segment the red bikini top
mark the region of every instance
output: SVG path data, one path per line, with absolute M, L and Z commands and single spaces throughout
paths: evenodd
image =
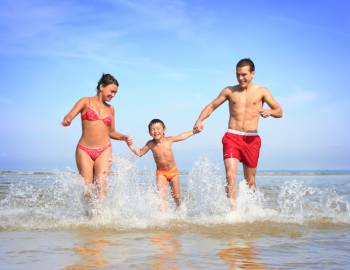
M 112 122 L 112 118 L 113 119 L 111 114 L 106 116 L 102 118 L 101 119 L 95 110 L 93 110 L 90 106 L 90 99 L 89 101 L 89 105 L 86 111 L 81 114 L 81 118 L 82 120 L 93 121 L 101 120 L 102 121 L 108 126 L 110 126 Z

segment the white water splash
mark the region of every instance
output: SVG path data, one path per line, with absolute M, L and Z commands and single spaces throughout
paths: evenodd
M 231 212 L 224 188 L 226 182 L 224 169 L 212 163 L 206 158 L 198 159 L 187 178 L 182 176 L 182 186 L 183 204 L 179 210 L 175 212 L 175 206 L 169 193 L 169 209 L 167 213 L 160 213 L 159 208 L 159 197 L 155 182 L 154 172 L 145 173 L 139 171 L 133 159 L 115 156 L 113 160 L 114 170 L 108 180 L 109 189 L 107 198 L 102 201 L 97 201 L 87 205 L 82 198 L 84 187 L 82 178 L 74 172 L 59 172 L 49 176 L 41 175 L 13 183 L 4 199 L 0 201 L 0 229 L 40 229 L 65 228 L 81 226 L 111 228 L 123 230 L 138 229 L 157 227 L 186 226 L 192 225 L 210 226 L 218 224 L 228 224 L 261 222 L 296 223 L 305 224 L 309 222 L 327 222 L 336 223 L 340 222 L 350 224 L 350 210 L 349 203 L 344 197 L 340 196 L 334 188 L 307 186 L 301 180 L 285 181 L 281 180 L 280 185 L 259 186 L 255 192 L 251 191 L 242 177 L 238 181 L 238 189 L 237 208 L 236 212 Z
M 280 220 L 284 222 L 293 222 L 300 223 L 318 221 L 330 221 L 336 223 L 350 223 L 350 204 L 343 197 L 338 194 L 334 188 L 326 187 L 328 188 L 323 188 L 307 186 L 301 181 L 293 180 L 284 183 L 278 197 L 278 202 L 280 209 Z

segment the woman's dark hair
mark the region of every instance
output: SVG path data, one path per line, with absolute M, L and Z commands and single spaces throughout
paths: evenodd
M 163 129 L 165 129 L 165 125 L 163 121 L 159 119 L 152 119 L 149 124 L 148 126 L 149 132 L 151 129 L 152 125 L 157 124 L 155 123 L 160 123 L 162 125 Z
M 99 81 L 98 80 L 98 84 L 96 88 L 97 88 L 97 92 L 101 91 L 100 90 L 100 86 L 102 85 L 104 87 L 111 84 L 116 84 L 114 85 L 119 86 L 119 84 L 117 80 L 118 79 L 116 79 L 110 74 L 105 74 L 103 73 Z

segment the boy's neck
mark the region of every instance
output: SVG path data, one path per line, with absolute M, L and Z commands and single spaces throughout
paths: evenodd
M 165 140 L 165 136 L 163 136 L 159 139 L 152 139 L 156 142 L 154 143 L 160 143 L 164 141 Z

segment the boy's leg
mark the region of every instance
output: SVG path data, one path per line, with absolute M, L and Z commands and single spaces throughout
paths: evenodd
M 163 213 L 164 212 L 167 210 L 167 202 L 166 198 L 167 194 L 167 186 L 168 182 L 165 176 L 161 175 L 158 175 L 156 178 L 157 183 L 157 187 L 159 191 L 160 199 L 160 209 Z
M 180 178 L 178 174 L 177 176 L 175 176 L 171 179 L 170 184 L 172 191 L 172 195 L 174 199 L 177 208 L 178 207 L 179 207 L 181 203 L 181 199 L 180 184 Z
M 224 161 L 226 172 L 226 179 L 227 183 L 226 188 L 227 197 L 229 198 L 232 210 L 235 210 L 236 208 L 237 189 L 236 187 L 237 169 L 239 161 L 238 159 L 234 158 L 226 158 L 228 159 L 224 159 Z
M 105 198 L 107 194 L 107 179 L 110 173 L 111 164 L 112 152 L 112 148 L 110 147 L 106 149 L 101 154 L 95 161 L 94 166 L 94 180 L 95 178 L 98 194 L 98 198 Z
M 244 172 L 244 176 L 246 180 L 249 187 L 250 188 L 254 191 L 255 191 L 256 187 L 256 168 L 251 168 L 244 164 L 243 163 Z

